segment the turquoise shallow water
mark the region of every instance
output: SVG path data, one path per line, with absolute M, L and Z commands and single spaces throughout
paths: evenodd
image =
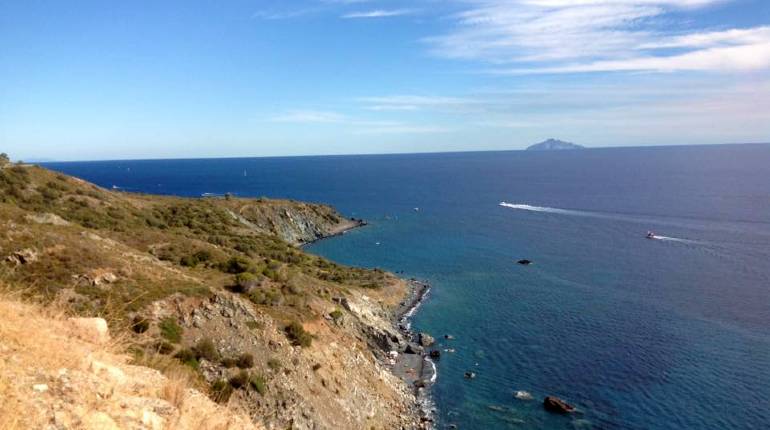
M 385 268 L 429 281 L 433 286 L 430 297 L 415 318 L 415 327 L 437 335 L 452 334 L 456 339 L 441 343 L 457 352 L 442 355 L 434 393 L 441 425 L 456 424 L 462 429 L 516 428 L 541 429 L 597 428 L 622 429 L 770 429 L 770 145 L 742 146 L 612 149 L 562 153 L 509 152 L 373 156 L 61 163 L 49 166 L 107 186 L 153 193 L 197 196 L 205 192 L 292 198 L 331 203 L 348 215 L 368 219 L 370 226 L 309 246 L 309 250 L 347 264 Z M 542 411 L 540 400 L 553 393 L 575 404 L 581 412 L 565 418 Z M 519 400 L 512 395 L 517 389 L 531 392 L 535 401 Z M 535 261 L 531 267 L 514 264 L 521 257 Z M 462 378 L 467 369 L 479 375 L 473 381 Z M 655 230 L 658 240 L 644 239 L 646 230 Z

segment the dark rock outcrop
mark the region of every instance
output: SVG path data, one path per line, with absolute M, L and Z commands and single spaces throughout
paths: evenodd
M 553 396 L 546 396 L 543 403 L 544 409 L 550 412 L 561 414 L 566 414 L 574 412 L 575 408 L 561 399 L 557 397 Z

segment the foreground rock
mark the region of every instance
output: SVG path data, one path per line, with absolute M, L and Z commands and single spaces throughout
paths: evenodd
M 566 414 L 574 412 L 575 408 L 571 405 L 567 403 L 559 398 L 554 396 L 547 396 L 544 400 L 543 405 L 545 410 L 554 413 L 562 414 Z
M 185 378 L 170 379 L 154 369 L 127 364 L 123 352 L 105 344 L 102 340 L 110 338 L 104 320 L 96 318 L 64 320 L 48 316 L 45 309 L 0 297 L 0 313 L 3 319 L 0 329 L 0 399 L 0 429 L 72 429 L 95 430 L 120 429 L 220 429 L 224 430 L 249 429 L 262 429 L 259 425 L 252 423 L 250 418 L 217 405 L 191 386 Z

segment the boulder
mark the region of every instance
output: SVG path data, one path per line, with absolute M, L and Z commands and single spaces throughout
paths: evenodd
M 420 333 L 419 336 L 419 344 L 424 347 L 428 347 L 434 344 L 435 343 L 435 339 L 433 337 L 426 333 Z
M 99 344 L 106 344 L 110 339 L 109 330 L 106 321 L 101 318 L 69 318 L 69 322 L 74 331 L 76 336 L 82 339 Z
M 546 396 L 543 403 L 544 409 L 550 412 L 562 414 L 566 414 L 574 412 L 575 408 L 559 398 L 554 396 Z
M 6 261 L 19 265 L 27 264 L 32 263 L 38 260 L 38 253 L 33 249 L 28 248 L 22 250 L 16 251 L 7 257 Z
M 408 343 L 404 352 L 407 354 L 420 354 L 424 351 L 422 347 L 418 345 L 412 343 Z

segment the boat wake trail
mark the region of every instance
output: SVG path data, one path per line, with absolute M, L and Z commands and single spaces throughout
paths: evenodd
M 499 206 L 513 209 L 537 212 L 541 212 L 567 215 L 606 218 L 613 218 L 613 215 L 599 213 L 555 208 L 536 206 L 525 204 L 517 204 L 504 202 L 500 202 Z
M 657 235 L 653 235 L 650 239 L 656 240 L 667 241 L 683 243 L 694 244 L 699 244 L 700 242 L 692 240 L 680 238 L 672 237 Z
M 691 227 L 681 222 L 673 222 L 670 220 L 663 220 L 655 218 L 622 214 L 584 211 L 536 206 L 525 204 L 516 203 L 500 202 L 498 206 L 517 210 L 573 216 L 589 217 L 630 222 L 651 225 L 653 224 L 686 227 Z M 654 235 L 647 237 L 650 239 L 696 245 L 702 245 L 706 243 L 704 242 L 681 238 L 658 235 Z

